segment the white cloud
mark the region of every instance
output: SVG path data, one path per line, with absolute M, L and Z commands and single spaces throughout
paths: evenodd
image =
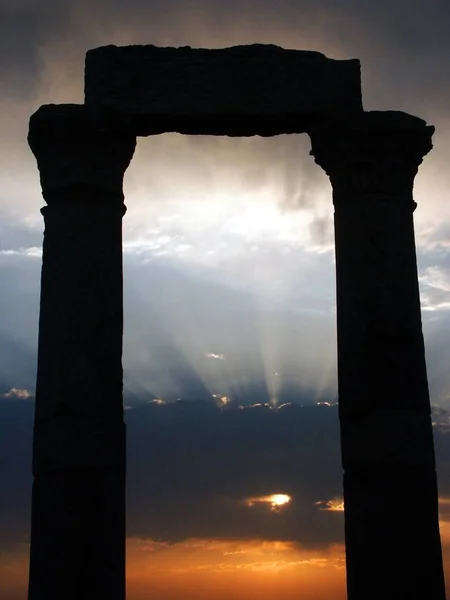
M 33 396 L 32 395 L 28 390 L 19 388 L 11 388 L 8 393 L 3 394 L 2 398 L 9 399 L 28 399 Z
M 219 360 L 226 360 L 226 356 L 223 354 L 218 354 L 211 352 L 205 352 L 205 357 L 207 358 Z
M 0 255 L 7 256 L 22 256 L 35 257 L 39 258 L 42 257 L 42 248 L 36 247 L 30 247 L 28 248 L 10 249 L 0 250 Z
M 431 266 L 425 269 L 419 277 L 421 292 L 421 297 L 422 309 L 425 311 L 446 310 L 450 309 L 450 271 L 447 267 Z

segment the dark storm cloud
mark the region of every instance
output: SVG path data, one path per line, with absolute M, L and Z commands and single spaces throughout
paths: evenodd
M 234 407 L 217 408 L 214 402 L 181 401 L 165 405 L 142 404 L 126 412 L 128 436 L 128 535 L 174 542 L 192 537 L 259 538 L 294 540 L 306 545 L 323 545 L 342 541 L 342 521 L 340 516 L 322 511 L 315 501 L 325 502 L 340 494 L 337 415 L 334 409 L 285 407 L 275 412 L 264 407 L 241 409 Z M 33 401 L 20 399 L 0 399 L 0 533 L 0 546 L 24 539 L 29 532 L 31 445 Z M 247 507 L 244 500 L 278 492 L 292 495 L 291 505 L 277 513 L 271 512 L 267 505 Z M 248 402 L 260 400 L 256 395 Z
M 220 408 L 212 401 L 181 401 L 167 404 L 145 403 L 141 399 L 134 408 L 126 411 L 128 439 L 127 511 L 128 535 L 175 543 L 189 538 L 268 539 L 287 540 L 311 547 L 322 547 L 343 541 L 342 513 L 323 510 L 329 501 L 342 496 L 342 477 L 340 463 L 338 418 L 336 407 L 314 406 L 286 406 L 275 411 L 261 405 L 240 409 L 235 404 Z M 0 547 L 24 541 L 29 533 L 31 478 L 31 446 L 33 403 L 30 399 L 3 399 L 0 406 Z M 441 495 L 450 495 L 450 436 L 446 427 L 435 426 L 435 434 Z M 268 495 L 281 492 L 292 497 L 290 504 L 276 513 L 265 503 L 248 506 L 246 500 Z M 442 410 L 435 418 L 441 424 L 449 420 Z M 260 400 L 258 395 L 247 399 L 249 403 Z
M 26 400 L 2 397 L 7 388 L 3 387 L 4 383 L 0 381 L 0 525 L 0 550 L 6 549 L 8 545 L 15 546 L 29 536 L 31 509 L 31 452 L 34 403 L 30 398 Z
M 325 408 L 287 406 L 275 412 L 264 406 L 243 409 L 225 407 L 220 409 L 207 402 L 179 402 L 165 405 L 148 404 L 127 412 L 129 443 L 128 534 L 175 542 L 192 537 L 254 538 L 294 540 L 306 545 L 342 542 L 342 521 L 336 515 L 321 511 L 315 502 L 329 500 L 341 494 L 341 477 L 338 453 L 339 445 L 337 411 Z M 274 515 L 267 506 L 246 507 L 244 500 L 279 492 L 293 496 L 290 506 Z

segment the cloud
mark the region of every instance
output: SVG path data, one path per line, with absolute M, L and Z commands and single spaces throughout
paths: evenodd
M 5 27 L 3 61 L 0 70 L 6 81 L 5 89 L 18 89 L 13 103 L 3 99 L 3 149 L 9 172 L 14 172 L 20 162 L 20 185 L 23 195 L 25 171 L 30 191 L 39 192 L 34 162 L 26 145 L 27 117 L 39 104 L 49 102 L 81 102 L 83 94 L 83 63 L 86 50 L 100 45 L 111 44 L 153 43 L 158 45 L 218 47 L 242 43 L 273 43 L 288 47 L 318 50 L 337 58 L 360 57 L 363 65 L 364 97 L 368 108 L 401 108 L 440 121 L 449 104 L 449 85 L 439 65 L 450 45 L 446 17 L 448 9 L 441 1 L 430 6 L 422 0 L 396 3 L 381 2 L 382 9 L 374 10 L 371 2 L 347 2 L 345 8 L 329 0 L 319 4 L 306 0 L 295 3 L 284 0 L 254 3 L 233 1 L 165 2 L 130 0 L 59 2 L 56 8 L 52 0 L 42 0 L 35 2 L 22 2 L 18 7 L 8 2 L 0 6 Z M 211 185 L 230 185 L 230 176 L 247 188 L 260 190 L 269 185 L 274 189 L 279 207 L 290 210 L 318 204 L 317 191 L 324 189 L 329 193 L 327 178 L 308 155 L 308 140 L 306 136 L 284 136 L 271 140 L 244 141 L 207 138 L 160 137 L 147 140 L 133 162 L 141 174 L 128 189 L 142 188 L 144 182 L 150 181 L 152 201 L 162 206 L 166 196 L 193 182 L 204 181 L 203 190 L 211 191 Z M 15 213 L 30 209 L 30 199 L 14 205 Z M 13 162 L 9 157 L 12 142 L 19 146 Z M 18 182 L 10 181 L 18 194 Z M 439 179 L 447 177 L 441 168 Z M 13 73 L 18 82 L 13 86 Z
M 125 313 L 124 346 L 125 385 L 128 394 L 145 392 L 166 400 L 181 397 L 209 397 L 216 394 L 241 400 L 255 392 L 266 403 L 276 397 L 278 403 L 295 402 L 306 393 L 315 401 L 334 399 L 336 391 L 336 343 L 334 266 L 330 256 L 299 253 L 290 259 L 289 271 L 275 270 L 269 281 L 253 279 L 252 286 L 248 285 L 260 266 L 262 274 L 268 267 L 267 261 L 259 265 L 256 259 L 239 277 L 227 269 L 211 269 L 201 266 L 189 268 L 167 257 L 150 261 L 135 255 L 125 255 Z M 35 389 L 39 308 L 40 260 L 30 255 L 0 255 L 0 276 L 7 283 L 0 297 L 0 381 L 4 383 L 3 393 L 14 387 Z M 450 319 L 447 309 L 423 312 L 423 320 L 429 379 L 433 402 L 446 406 L 449 402 L 450 376 L 448 372 Z M 446 256 L 427 255 L 419 255 L 424 276 L 439 272 L 445 283 L 447 275 Z M 422 278 L 422 297 L 435 307 L 439 289 L 429 287 L 428 291 Z M 4 227 L 5 248 L 14 249 L 14 233 L 8 234 Z M 27 243 L 26 231 L 18 230 L 18 248 Z M 206 359 L 205 352 L 226 356 L 226 360 Z
M 290 47 L 321 50 L 336 58 L 361 57 L 365 103 L 368 108 L 403 108 L 430 118 L 438 125 L 434 150 L 421 169 L 416 194 L 419 198 L 418 223 L 436 229 L 436 207 L 442 217 L 447 213 L 442 197 L 448 187 L 448 122 L 447 109 L 448 83 L 439 65 L 450 43 L 444 18 L 449 10 L 439 2 L 423 12 L 424 2 L 402 3 L 382 3 L 384 10 L 375 11 L 370 2 L 348 2 L 344 8 L 333 2 L 261 2 L 257 5 L 247 2 L 147 2 L 137 1 L 59 2 L 57 11 L 52 1 L 1 3 L 3 21 L 13 33 L 2 38 L 7 46 L 0 69 L 7 89 L 18 89 L 13 98 L 1 97 L 0 112 L 2 174 L 0 178 L 0 205 L 6 222 L 0 234 L 9 238 L 0 252 L 37 252 L 43 224 L 38 209 L 42 203 L 35 160 L 26 143 L 28 116 L 43 102 L 81 102 L 83 94 L 83 62 L 86 49 L 104 44 L 152 43 L 164 45 L 223 46 L 239 43 L 268 42 Z M 325 259 L 307 272 L 306 252 L 331 252 L 333 247 L 331 194 L 328 179 L 308 154 L 310 144 L 307 136 L 280 136 L 268 139 L 236 139 L 171 135 L 140 140 L 136 155 L 126 175 L 127 216 L 124 221 L 126 248 L 148 261 L 165 256 L 185 270 L 202 268 L 221 273 L 237 285 L 280 296 L 290 293 L 290 303 L 300 305 L 299 298 L 310 306 L 333 307 L 334 288 L 323 284 L 331 275 L 323 275 L 321 295 L 310 294 L 311 283 L 326 266 Z M 32 222 L 34 229 L 27 237 L 19 228 Z M 395 35 L 388 35 L 395 23 Z M 19 80 L 15 86 L 11 73 Z
M 434 265 L 423 269 L 419 279 L 421 287 L 421 295 L 422 309 L 427 311 L 446 310 L 450 308 L 450 266 L 442 265 Z
M 127 534 L 131 538 L 151 541 L 154 550 L 159 551 L 159 545 L 181 544 L 195 539 L 202 543 L 211 540 L 264 540 L 318 550 L 332 547 L 343 542 L 342 481 L 339 447 L 339 424 L 336 406 L 289 406 L 274 411 L 258 402 L 255 396 L 246 399 L 253 406 L 241 411 L 235 402 L 218 408 L 213 401 L 181 401 L 170 403 L 136 401 L 126 415 L 128 438 L 127 495 Z M 23 401 L 4 397 L 0 404 L 0 486 L 3 491 L 0 500 L 0 548 L 23 541 L 29 534 L 31 479 L 31 450 L 33 415 L 33 399 L 24 397 Z M 450 437 L 446 428 L 434 427 L 440 496 L 450 498 Z M 448 421 L 448 411 L 435 409 L 441 421 Z M 276 502 L 276 510 L 272 510 L 274 498 L 284 499 Z
M 0 495 L 0 551 L 17 546 L 30 537 L 31 487 L 32 483 L 31 462 L 34 404 L 33 397 L 23 398 L 19 401 L 16 397 L 3 394 L 0 398 L 0 484 L 2 491 Z
M 37 353 L 36 348 L 17 338 L 0 333 L 0 393 L 6 393 L 19 385 L 25 389 L 34 389 L 36 378 Z
M 318 509 L 331 512 L 344 512 L 344 500 L 341 496 L 337 498 L 333 498 L 325 502 L 323 501 L 318 501 L 314 504 L 320 508 Z
M 334 271 L 332 260 L 332 204 L 328 179 L 308 154 L 308 137 L 285 136 L 269 139 L 235 140 L 172 135 L 141 140 L 124 186 L 129 207 L 125 222 L 125 241 L 130 251 L 125 258 L 125 371 L 128 396 L 164 399 L 226 397 L 239 404 L 267 404 L 276 396 L 279 402 L 330 400 L 336 385 Z M 351 0 L 347 3 L 279 0 L 186 2 L 137 0 L 65 1 L 0 0 L 0 75 L 4 83 L 0 111 L 2 173 L 0 177 L 0 275 L 5 284 L 0 299 L 0 393 L 15 388 L 32 389 L 35 381 L 40 265 L 35 256 L 42 240 L 41 198 L 36 164 L 26 142 L 29 115 L 43 102 L 83 102 L 83 65 L 85 50 L 104 44 L 146 43 L 214 47 L 257 42 L 322 51 L 333 58 L 361 58 L 364 103 L 367 109 L 402 109 L 425 118 L 437 126 L 434 149 L 421 168 L 414 191 L 420 207 L 415 213 L 424 306 L 424 324 L 430 382 L 434 400 L 448 402 L 449 377 L 448 368 L 448 229 L 440 223 L 450 215 L 445 199 L 450 183 L 448 168 L 450 85 L 441 59 L 450 53 L 449 6 L 445 1 L 382 2 Z M 229 437 L 229 446 L 215 450 L 217 474 L 211 474 L 216 485 L 221 468 L 247 469 L 247 479 L 232 480 L 236 495 L 200 504 L 214 525 L 223 506 L 228 520 L 243 518 L 234 500 L 252 486 L 276 452 L 262 446 L 248 464 L 235 453 L 246 445 Z M 262 426 L 293 414 L 290 406 L 276 412 L 262 406 L 240 411 L 235 424 L 251 441 Z M 314 508 L 313 500 L 326 502 L 339 495 L 338 484 L 328 486 L 319 497 L 307 497 L 315 519 L 336 518 Z M 284 519 L 300 517 L 301 484 L 293 488 L 292 512 L 276 515 Z M 254 513 L 246 530 L 249 536 L 258 530 L 260 513 Z M 439 453 L 446 459 L 446 439 L 435 429 Z M 159 449 L 151 445 L 143 452 L 143 457 L 160 456 Z M 162 426 L 175 407 L 156 414 Z M 224 424 L 231 414 L 222 408 L 217 422 Z M 227 360 L 204 360 L 211 350 Z M 320 543 L 306 523 L 305 537 Z M 12 399 L 2 399 L 2 407 L 12 411 Z M 168 435 L 173 448 L 180 448 L 176 435 Z M 137 399 L 126 415 L 138 415 Z M 156 524 L 150 521 L 141 530 L 155 531 Z M 300 457 L 292 472 L 306 468 Z M 191 489 L 188 501 L 194 506 L 197 497 Z M 313 414 L 327 414 L 302 412 L 309 424 Z M 187 413 L 205 416 L 198 407 Z M 9 446 L 19 453 L 18 439 Z M 199 471 L 209 477 L 210 473 L 203 465 Z M 169 525 L 168 538 L 176 537 Z M 274 473 L 267 481 L 277 484 Z M 189 442 L 184 431 L 179 439 Z M 207 526 L 199 520 L 198 531 Z M 273 489 L 254 494 L 271 494 Z
M 208 358 L 218 360 L 226 360 L 226 358 L 224 354 L 216 354 L 212 352 L 206 352 L 205 354 L 206 358 Z
M 210 402 L 178 402 L 161 406 L 145 405 L 128 412 L 129 451 L 129 519 L 130 535 L 175 542 L 194 537 L 205 538 L 266 539 L 296 541 L 306 545 L 325 545 L 342 541 L 342 521 L 317 509 L 314 503 L 319 500 L 326 501 L 340 494 L 341 474 L 337 450 L 339 446 L 337 412 L 333 409 L 288 407 L 280 411 L 272 411 L 268 407 L 258 406 L 242 411 L 235 406 L 226 406 L 220 409 Z M 268 511 L 264 502 L 248 502 L 249 498 L 264 498 L 273 494 L 287 494 L 292 500 L 279 511 Z M 144 460 L 145 456 L 152 456 L 153 460 Z
M 8 399 L 23 399 L 27 400 L 33 396 L 29 391 L 25 389 L 15 388 L 11 388 L 9 391 L 4 394 L 3 393 L 3 398 Z
M 280 292 L 278 299 L 273 297 L 275 284 L 264 294 L 263 286 L 250 290 L 225 273 L 202 268 L 188 270 L 167 259 L 143 263 L 130 257 L 125 259 L 125 280 L 124 297 L 125 315 L 124 364 L 127 389 L 138 391 L 141 384 L 156 397 L 167 399 L 190 396 L 199 397 L 193 390 L 202 382 L 207 391 L 205 397 L 215 394 L 239 398 L 254 391 L 270 400 L 271 393 L 267 391 L 275 377 L 280 396 L 279 403 L 291 401 L 293 394 L 316 390 L 318 394 L 335 389 L 335 317 L 326 310 L 335 301 L 320 290 L 322 280 L 307 262 L 303 273 L 299 271 L 291 299 Z M 207 352 L 225 356 L 225 360 L 204 357 Z M 311 340 L 307 348 L 298 341 L 306 338 Z M 286 280 L 288 290 L 293 283 Z M 189 381 L 198 383 L 194 387 Z
M 316 509 L 314 501 L 331 498 L 339 493 L 341 476 L 338 457 L 337 414 L 333 409 L 296 409 L 291 407 L 278 411 L 256 407 L 242 412 L 235 406 L 218 408 L 213 401 L 181 401 L 167 404 L 139 403 L 126 412 L 128 436 L 128 535 L 172 543 L 194 537 L 203 539 L 217 537 L 242 539 L 261 538 L 298 541 L 307 545 L 323 546 L 342 540 L 342 523 L 340 518 L 330 517 Z M 19 539 L 28 534 L 30 497 L 33 402 L 29 398 L 19 403 L 9 397 L 0 401 L 0 456 L 12 458 L 0 461 L 0 482 L 3 492 L 0 501 L 1 544 L 5 537 Z M 243 502 L 246 498 L 261 497 L 271 494 L 288 494 L 292 499 L 283 510 L 269 512 L 264 504 L 249 506 Z

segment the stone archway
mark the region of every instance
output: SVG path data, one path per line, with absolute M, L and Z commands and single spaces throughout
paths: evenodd
M 168 132 L 242 136 L 308 132 L 314 158 L 331 179 L 335 215 L 339 405 L 344 483 L 348 599 L 445 599 L 438 515 L 433 439 L 421 320 L 413 222 L 413 181 L 423 157 L 429 152 L 434 129 L 418 118 L 399 112 L 364 112 L 361 100 L 360 68 L 358 60 L 333 61 L 320 54 L 256 45 L 217 50 L 141 46 L 100 48 L 86 53 L 85 105 L 46 105 L 30 117 L 29 144 L 37 159 L 46 207 L 41 210 L 45 218 L 33 459 L 33 492 L 29 600 L 125 598 L 125 433 L 122 404 L 122 218 L 125 212 L 122 178 L 132 158 L 137 136 Z

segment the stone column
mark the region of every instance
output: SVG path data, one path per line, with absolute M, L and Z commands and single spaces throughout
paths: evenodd
M 123 329 L 122 220 L 125 209 L 122 189 L 123 175 L 133 155 L 136 140 L 123 121 L 112 114 L 75 105 L 50 105 L 41 107 L 31 118 L 28 141 L 38 163 L 43 194 L 47 206 L 42 209 L 45 222 L 43 253 L 33 457 L 33 483 L 29 600 L 125 600 L 125 476 L 126 454 L 122 399 L 122 333 Z
M 445 600 L 445 594 L 438 517 L 438 504 L 433 439 L 420 307 L 413 222 L 413 181 L 423 157 L 432 148 L 431 139 L 434 129 L 420 119 L 398 112 L 369 112 L 345 121 L 331 123 L 311 130 L 312 154 L 330 178 L 333 189 L 336 258 L 339 406 L 342 458 L 344 473 L 345 524 L 348 600 Z

